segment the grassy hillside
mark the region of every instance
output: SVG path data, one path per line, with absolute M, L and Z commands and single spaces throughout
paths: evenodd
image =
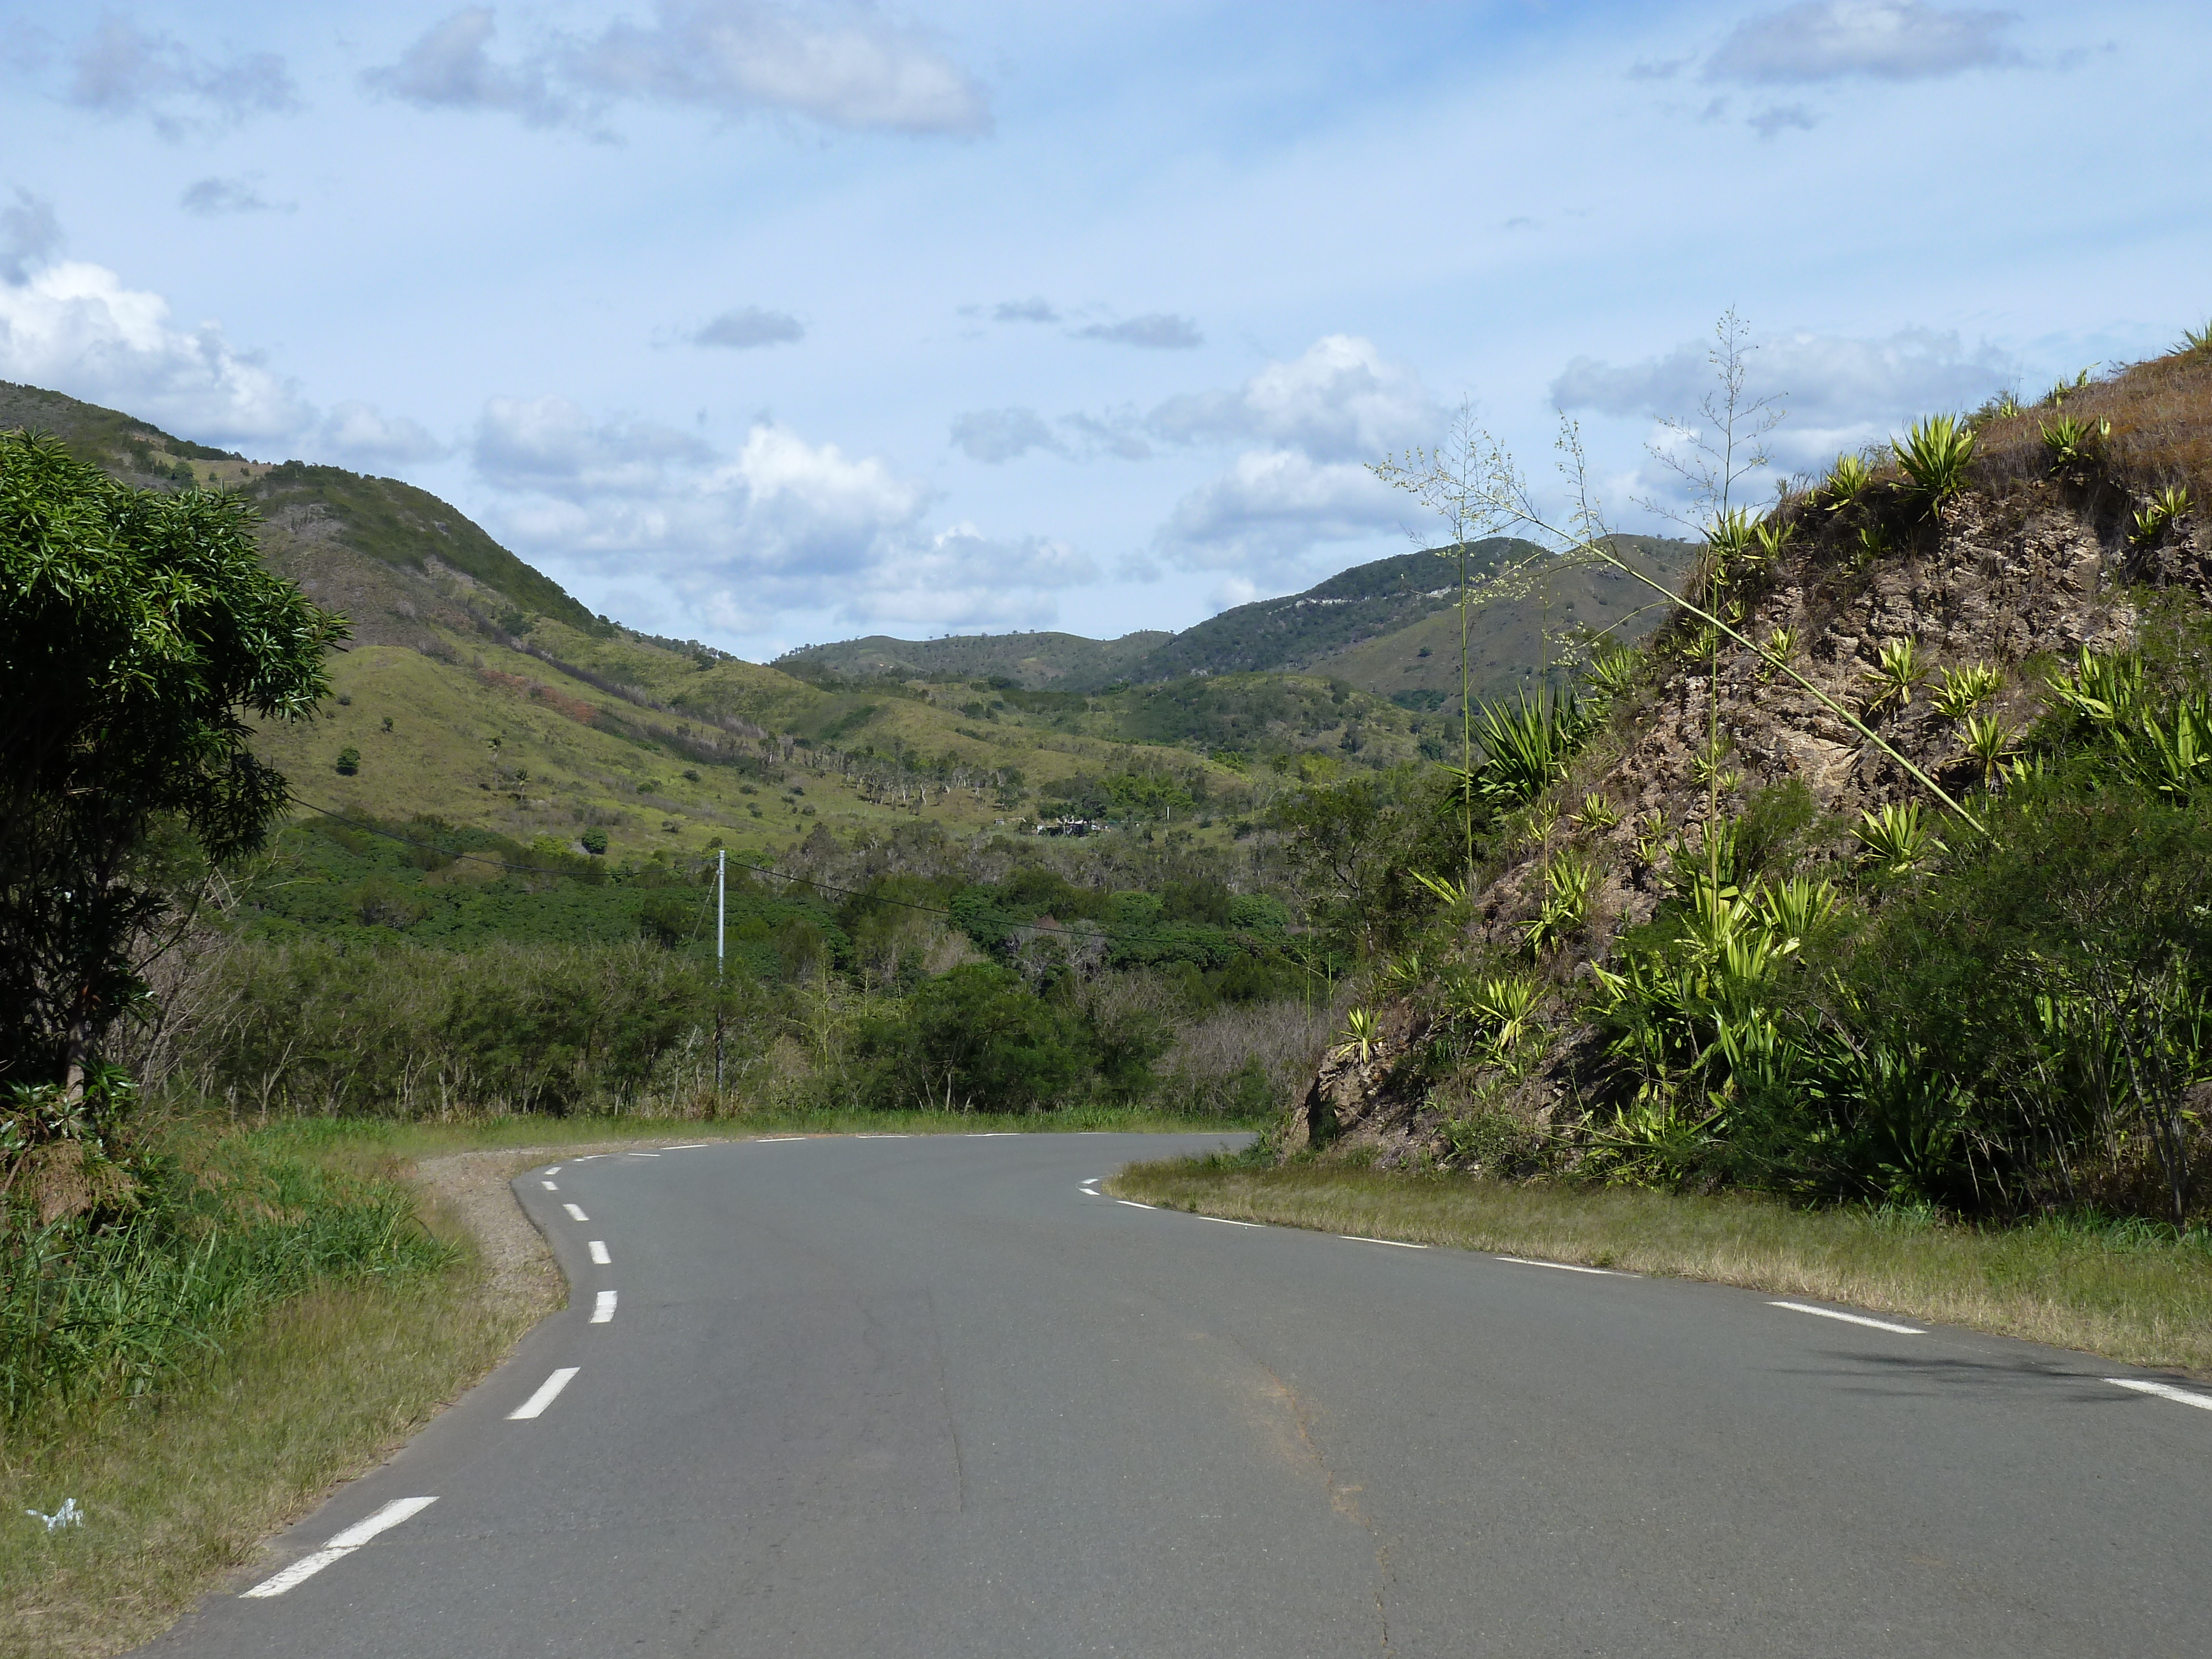
M 776 665 L 795 674 L 851 678 L 889 676 L 943 681 L 999 678 L 1023 689 L 1091 689 L 1127 677 L 1136 664 L 1175 636 L 1163 630 L 1145 630 L 1104 641 L 1054 632 L 951 636 L 927 641 L 908 641 L 881 635 L 801 648 L 777 659 Z
M 1040 633 L 905 642 L 878 638 L 812 648 L 764 666 L 603 622 L 445 502 L 408 484 L 294 461 L 273 465 L 182 440 L 128 416 L 31 387 L 0 386 L 0 422 L 51 430 L 123 479 L 149 488 L 234 488 L 260 509 L 267 562 L 352 623 L 354 640 L 333 663 L 334 696 L 314 721 L 264 728 L 258 744 L 309 806 L 397 823 L 422 820 L 503 838 L 503 845 L 582 857 L 587 831 L 612 866 L 697 854 L 719 842 L 748 859 L 780 857 L 820 826 L 846 841 L 920 819 L 960 835 L 1018 827 L 1038 814 L 1109 814 L 1137 833 L 1172 820 L 1177 837 L 1225 841 L 1291 778 L 1314 779 L 1441 753 L 1442 726 L 1425 694 L 1457 679 L 1446 561 L 1416 553 L 1360 567 L 1294 599 L 1239 608 L 1179 635 L 1139 632 L 1112 641 Z M 1533 629 L 1500 610 L 1478 617 L 1478 663 L 1486 684 L 1509 684 L 1534 661 Z M 1621 611 L 1615 596 L 1577 577 L 1561 583 L 1560 617 L 1602 624 Z

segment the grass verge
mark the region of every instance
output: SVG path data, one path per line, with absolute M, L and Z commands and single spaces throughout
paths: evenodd
M 1105 1183 L 1115 1195 L 1205 1214 L 1711 1281 L 1830 1301 L 2074 1349 L 2126 1362 L 2212 1376 L 2212 1246 L 2198 1233 L 2180 1240 L 2136 1223 L 2109 1228 L 2057 1219 L 2006 1229 L 1950 1225 L 1918 1212 L 1859 1209 L 1805 1211 L 1747 1195 L 1695 1196 L 1642 1189 L 1522 1186 L 1318 1164 L 1262 1167 L 1227 1157 L 1132 1164 Z

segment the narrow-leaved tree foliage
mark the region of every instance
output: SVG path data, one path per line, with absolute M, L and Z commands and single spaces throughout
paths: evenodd
M 147 854 L 157 826 L 179 827 L 208 861 L 256 850 L 287 800 L 285 779 L 252 754 L 246 715 L 291 720 L 309 714 L 327 689 L 325 654 L 347 628 L 261 563 L 246 505 L 225 493 L 191 490 L 176 495 L 130 489 L 76 459 L 51 437 L 0 433 L 0 1088 L 59 1086 L 68 1099 L 80 1096 L 104 1036 L 144 993 L 135 957 L 172 902 Z

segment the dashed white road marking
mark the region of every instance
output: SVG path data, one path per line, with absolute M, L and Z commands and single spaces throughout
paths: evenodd
M 1768 1305 L 1900 1334 L 1925 1334 L 1921 1328 L 1874 1318 L 1790 1301 L 1771 1301 Z
M 798 1135 L 780 1136 L 758 1138 L 755 1144 L 776 1144 L 805 1139 L 807 1137 Z
M 617 1293 L 614 1290 L 602 1290 L 597 1292 L 594 1308 L 589 1322 L 597 1323 L 611 1322 L 616 1310 Z
M 578 1372 L 578 1367 L 566 1367 L 555 1370 L 544 1382 L 520 1406 L 508 1414 L 510 1420 L 523 1420 L 537 1418 L 552 1403 Z
M 591 1260 L 594 1265 L 611 1265 L 611 1258 L 605 1241 L 592 1240 L 587 1243 Z
M 668 1151 L 702 1149 L 712 1143 L 683 1143 L 671 1146 L 662 1150 Z
M 544 1173 L 548 1176 L 558 1173 L 562 1166 L 556 1164 L 546 1168 Z
M 555 1191 L 558 1190 L 556 1183 L 550 1180 L 544 1180 L 541 1182 L 542 1188 L 547 1191 Z
M 2102 1380 L 2118 1387 L 2207 1410 L 2212 1410 L 2212 1396 L 2144 1379 L 2110 1377 Z
M 656 1152 L 629 1152 L 623 1155 L 635 1158 L 659 1158 L 661 1154 Z
M 1213 1216 L 1199 1216 L 1200 1219 L 1237 1227 L 1254 1228 L 1261 1227 L 1262 1224 Z
M 1549 1261 L 1510 1255 L 1496 1255 L 1493 1260 L 1522 1265 L 1530 1265 L 1582 1273 L 1606 1276 L 1637 1276 L 1581 1265 Z
M 1363 1236 L 1340 1235 L 1339 1237 L 1353 1242 L 1361 1242 L 1407 1249 L 1425 1249 L 1430 1247 L 1426 1244 L 1369 1237 Z
M 1127 1206 L 1147 1210 L 1152 1210 L 1155 1206 L 1132 1200 L 1121 1200 L 1116 1201 Z
M 404 1522 L 438 1500 L 434 1495 L 392 1500 L 372 1516 L 333 1536 L 325 1547 L 299 1559 L 270 1577 L 240 1593 L 243 1598 L 266 1598 L 280 1595 L 366 1544 L 380 1533 Z
M 900 1133 L 868 1132 L 854 1134 L 853 1139 L 896 1139 L 911 1138 L 908 1134 Z
M 566 1202 L 563 1206 L 569 1217 L 574 1220 L 580 1222 L 588 1221 L 589 1218 L 574 1202 Z

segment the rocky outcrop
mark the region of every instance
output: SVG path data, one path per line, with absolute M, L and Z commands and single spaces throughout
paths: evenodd
M 2212 555 L 2192 515 L 2147 550 L 2127 540 L 2129 500 L 2113 486 L 2082 488 L 2033 477 L 1954 498 L 1939 520 L 1899 524 L 1893 496 L 1887 508 L 1894 548 L 1868 557 L 1852 525 L 1808 498 L 1787 509 L 1796 539 L 1773 565 L 1736 591 L 1746 609 L 1738 631 L 1762 642 L 1781 629 L 1793 635 L 1790 666 L 1861 718 L 1948 790 L 1962 793 L 1978 781 L 1978 769 L 1964 752 L 1957 723 L 1936 713 L 1931 696 L 1941 669 L 1987 663 L 2005 671 L 2005 685 L 1987 710 L 2022 728 L 2041 711 L 2042 674 L 2085 648 L 2106 653 L 2137 637 L 2145 593 L 2172 589 L 2212 601 Z M 1557 986 L 1559 1007 L 1622 928 L 1649 920 L 1666 891 L 1663 872 L 1644 854 L 1662 822 L 1664 838 L 1698 839 L 1711 805 L 1695 764 L 1710 741 L 1711 658 L 1684 648 L 1700 624 L 1680 611 L 1655 636 L 1653 674 L 1584 753 L 1559 793 L 1559 822 L 1514 850 L 1476 898 L 1474 937 L 1500 950 L 1516 949 L 1543 898 L 1545 862 L 1570 842 L 1604 866 L 1603 884 L 1581 938 L 1541 965 Z M 1751 650 L 1725 643 L 1718 664 L 1722 768 L 1735 779 L 1718 804 L 1732 817 L 1764 787 L 1794 780 L 1821 811 L 1853 823 L 1862 811 L 1927 794 L 1897 761 Z M 1285 1154 L 1315 1145 L 1372 1148 L 1387 1162 L 1440 1152 L 1447 1112 L 1408 1077 L 1407 1058 L 1426 1033 L 1409 1009 L 1395 1006 L 1380 1015 L 1386 1038 L 1364 1060 L 1339 1052 L 1322 1066 L 1283 1139 Z M 1511 1109 L 1534 1123 L 1571 1102 L 1592 1054 L 1583 1031 L 1556 1047 L 1549 1068 L 1516 1088 Z M 1928 678 L 1910 701 L 1867 715 L 1873 671 L 1886 645 L 1913 640 Z M 1604 830 L 1577 826 L 1572 817 L 1588 793 L 1603 795 L 1620 821 Z

